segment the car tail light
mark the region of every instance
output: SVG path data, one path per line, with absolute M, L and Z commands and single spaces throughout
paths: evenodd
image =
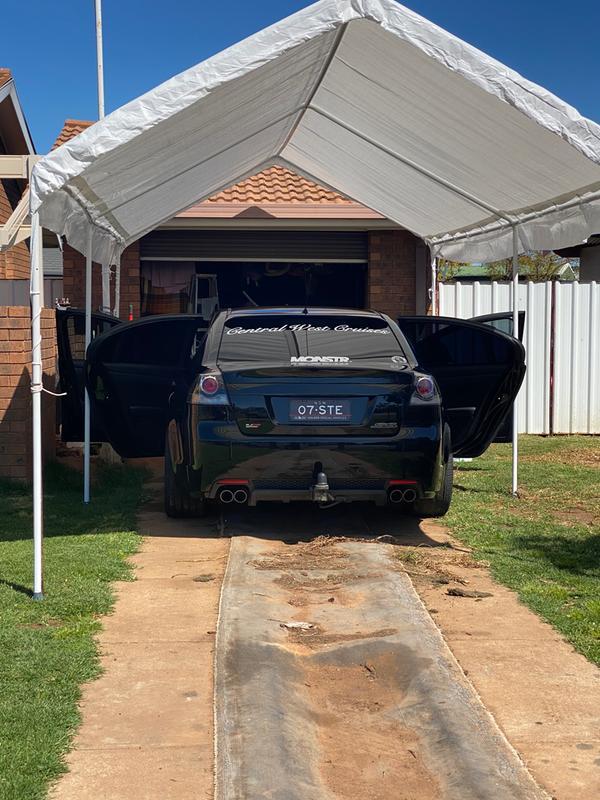
M 428 376 L 423 376 L 417 379 L 415 390 L 419 397 L 424 400 L 431 400 L 435 395 L 435 384 L 432 378 Z
M 229 405 L 229 400 L 222 376 L 217 369 L 199 376 L 192 391 L 190 399 L 192 403 L 199 404 L 222 405 Z
M 211 397 L 218 393 L 220 386 L 219 380 L 217 376 L 212 374 L 200 377 L 200 390 L 202 394 Z

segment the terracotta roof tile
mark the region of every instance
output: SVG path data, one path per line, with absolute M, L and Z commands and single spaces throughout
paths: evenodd
M 290 203 L 333 204 L 354 205 L 352 201 L 338 193 L 330 190 L 300 176 L 288 169 L 280 166 L 274 166 L 264 170 L 209 198 L 206 203 L 236 203 L 248 205 L 258 205 L 276 203 Z
M 7 68 L 0 68 L 0 86 L 2 86 L 8 82 L 12 77 L 11 70 Z
M 93 121 L 66 119 L 63 127 L 52 148 L 55 149 L 61 145 L 72 139 L 80 133 L 94 124 Z

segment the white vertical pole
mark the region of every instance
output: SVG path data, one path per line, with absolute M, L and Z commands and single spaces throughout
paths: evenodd
M 30 286 L 32 353 L 32 375 L 31 380 L 32 410 L 33 454 L 32 460 L 33 474 L 33 535 L 34 551 L 33 574 L 33 599 L 43 599 L 43 492 L 42 447 L 41 398 L 43 386 L 42 381 L 42 350 L 41 327 L 43 270 L 42 261 L 42 234 L 38 212 L 32 212 L 31 219 L 30 263 L 31 267 Z
M 121 271 L 121 251 L 119 248 L 116 253 L 115 264 L 115 281 L 114 304 L 114 309 L 113 313 L 115 317 L 120 317 L 120 293 Z
M 93 229 L 90 223 L 88 230 L 86 253 L 85 294 L 85 352 L 87 357 L 87 349 L 91 341 L 91 317 L 92 295 L 92 243 Z M 83 499 L 84 503 L 90 503 L 90 456 L 91 420 L 90 397 L 86 386 L 84 393 L 84 484 Z
M 104 87 L 103 64 L 102 20 L 102 11 L 101 0 L 95 0 L 96 43 L 97 55 L 97 74 L 98 96 L 98 113 L 99 119 L 103 118 L 105 114 L 104 105 Z
M 513 276 L 512 297 L 513 323 L 513 336 L 518 339 L 519 329 L 519 244 L 518 229 L 517 225 L 513 225 L 513 249 L 512 272 Z M 518 497 L 518 434 L 519 430 L 518 413 L 518 398 L 516 398 L 513 407 L 512 455 L 512 494 Z
M 431 312 L 432 316 L 438 316 L 437 299 L 437 258 L 432 256 L 431 261 Z

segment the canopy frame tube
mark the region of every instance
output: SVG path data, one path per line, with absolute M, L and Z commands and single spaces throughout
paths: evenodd
M 87 358 L 87 351 L 91 341 L 91 319 L 92 297 L 92 249 L 93 227 L 90 223 L 87 234 L 85 289 L 85 352 Z M 87 504 L 90 500 L 90 472 L 91 450 L 91 409 L 89 393 L 87 385 L 84 390 L 84 475 L 83 502 Z
M 32 403 L 32 434 L 33 532 L 34 557 L 33 562 L 33 599 L 38 600 L 43 599 L 43 485 L 41 400 L 43 388 L 42 373 L 42 340 L 41 325 L 43 280 L 42 241 L 42 233 L 38 212 L 31 214 L 30 284 L 32 364 L 31 381 Z
M 512 227 L 513 239 L 512 276 L 513 281 L 512 290 L 513 334 L 514 338 L 519 338 L 519 233 L 517 224 Z M 513 496 L 518 497 L 518 469 L 519 443 L 518 439 L 519 431 L 518 404 L 518 395 L 513 404 L 512 431 L 512 479 L 511 490 Z

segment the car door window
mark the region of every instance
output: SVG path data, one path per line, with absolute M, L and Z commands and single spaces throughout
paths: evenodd
M 456 456 L 474 457 L 485 451 L 511 408 L 524 374 L 524 350 L 518 341 L 490 327 L 469 321 L 437 317 L 404 317 L 397 321 L 410 344 L 420 367 L 434 376 L 440 388 L 445 417 L 451 429 L 453 450 Z
M 97 340 L 88 351 L 89 381 L 94 405 L 107 430 L 111 442 L 119 454 L 129 457 L 162 455 L 171 397 L 186 390 L 197 367 L 196 360 L 205 336 L 207 322 L 195 315 L 180 315 L 172 317 L 143 318 Z

